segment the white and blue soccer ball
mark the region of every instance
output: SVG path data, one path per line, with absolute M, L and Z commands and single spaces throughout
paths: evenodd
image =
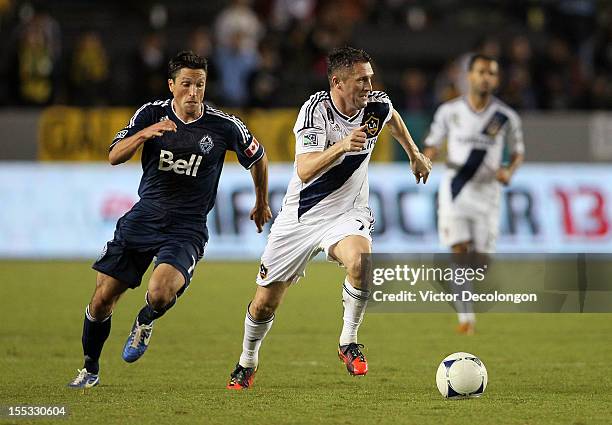
M 484 363 L 476 356 L 472 354 L 464 352 L 458 352 L 449 355 L 443 359 L 438 368 L 436 375 L 436 381 L 438 389 L 444 398 L 457 398 L 478 397 L 482 395 L 486 388 L 488 380 L 488 375 Z

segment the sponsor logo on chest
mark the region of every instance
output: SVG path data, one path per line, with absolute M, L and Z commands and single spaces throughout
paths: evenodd
M 161 150 L 158 170 L 163 171 L 171 171 L 177 174 L 184 174 L 188 176 L 196 177 L 197 175 L 198 169 L 202 160 L 203 156 L 194 154 L 191 155 L 189 160 L 181 159 L 174 160 L 172 151 Z

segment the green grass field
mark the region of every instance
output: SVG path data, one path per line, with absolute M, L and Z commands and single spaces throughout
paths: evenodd
M 157 322 L 148 353 L 134 365 L 122 362 L 120 352 L 135 315 L 143 303 L 145 286 L 126 294 L 113 315 L 113 330 L 102 354 L 100 386 L 85 392 L 64 387 L 82 365 L 80 339 L 84 309 L 93 290 L 95 275 L 86 262 L 0 262 L 0 405 L 67 405 L 70 411 L 69 423 L 96 424 L 196 423 L 227 424 L 486 424 L 608 424 L 612 422 L 611 354 L 612 314 L 534 314 L 480 315 L 476 337 L 454 335 L 455 317 L 451 314 L 368 314 L 360 332 L 360 342 L 365 343 L 371 372 L 364 378 L 351 378 L 335 355 L 341 322 L 341 294 L 342 270 L 330 264 L 315 263 L 309 267 L 307 277 L 291 288 L 260 353 L 260 367 L 253 390 L 235 393 L 224 389 L 227 380 L 240 352 L 245 308 L 255 288 L 253 280 L 257 263 L 200 263 L 190 289 L 173 310 Z M 435 387 L 435 374 L 438 363 L 447 353 L 464 350 L 481 356 L 489 371 L 489 386 L 483 398 L 454 401 L 443 400 Z M 0 423 L 67 423 L 56 420 L 2 419 Z

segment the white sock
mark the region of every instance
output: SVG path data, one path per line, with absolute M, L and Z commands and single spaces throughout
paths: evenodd
M 345 345 L 351 343 L 357 343 L 357 333 L 366 309 L 369 292 L 355 288 L 345 279 L 343 286 L 342 294 L 344 310 L 343 317 L 343 326 L 339 341 L 339 345 Z
M 459 323 L 463 324 L 464 323 L 472 323 L 472 324 L 476 322 L 475 314 L 472 312 L 468 312 L 470 313 L 458 313 L 458 317 Z
M 243 350 L 240 357 L 239 364 L 244 367 L 256 367 L 258 364 L 258 352 L 261 345 L 262 341 L 272 326 L 274 318 L 274 315 L 269 319 L 261 321 L 256 320 L 251 316 L 247 306 L 247 311 L 245 316 L 243 344 Z

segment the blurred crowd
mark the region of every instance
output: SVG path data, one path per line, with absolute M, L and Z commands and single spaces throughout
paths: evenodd
M 168 97 L 166 66 L 168 59 L 179 50 L 188 49 L 208 58 L 210 66 L 206 99 L 224 107 L 278 107 L 300 105 L 312 91 L 326 88 L 325 54 L 334 47 L 350 44 L 358 46 L 363 27 L 370 29 L 368 37 L 382 37 L 387 33 L 402 34 L 392 55 L 384 55 L 370 48 L 378 74 L 377 87 L 389 92 L 397 108 L 413 112 L 429 112 L 440 103 L 464 92 L 468 52 L 482 52 L 499 58 L 503 70 L 499 97 L 518 110 L 612 109 L 612 4 L 597 0 L 562 0 L 550 2 L 527 0 L 500 2 L 489 0 L 462 1 L 458 0 L 234 0 L 206 2 L 216 5 L 214 16 L 197 13 L 197 1 L 193 4 L 195 18 L 180 24 L 180 32 L 172 31 L 173 2 L 145 2 L 142 20 L 129 25 L 137 29 L 137 38 L 131 46 L 122 35 L 125 27 L 96 23 L 64 21 L 54 12 L 70 5 L 70 1 L 48 1 L 37 4 L 12 0 L 0 0 L 0 32 L 3 36 L 1 73 L 0 106 L 39 106 L 62 104 L 87 106 L 110 105 L 136 105 L 152 99 Z M 469 49 L 455 50 L 457 56 L 422 61 L 406 47 L 412 34 L 447 34 L 452 44 L 454 29 L 474 37 Z M 98 8 L 110 7 L 109 3 L 99 2 Z

